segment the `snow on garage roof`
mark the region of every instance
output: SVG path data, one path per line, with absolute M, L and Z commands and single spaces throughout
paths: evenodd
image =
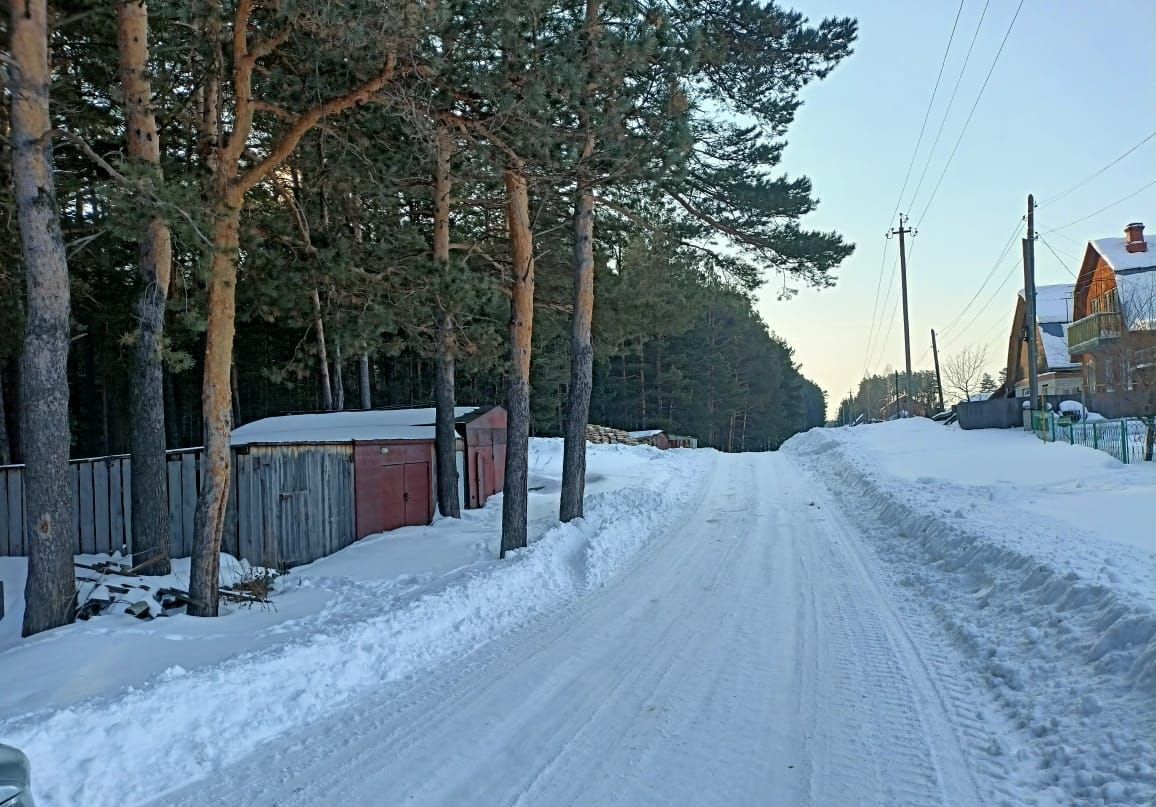
M 354 411 L 279 416 L 266 418 L 241 426 L 233 431 L 231 441 L 233 445 L 269 443 L 308 443 L 347 442 L 353 440 L 429 440 L 434 438 L 436 413 L 434 408 Z M 480 409 L 475 406 L 455 407 L 455 419 L 467 416 Z
M 1129 253 L 1126 248 L 1126 239 L 1122 237 L 1108 237 L 1090 241 L 1090 243 L 1116 273 L 1131 269 L 1156 268 L 1156 251 L 1153 244 L 1149 243 L 1149 247 L 1146 251 Z
M 1037 323 L 1068 323 L 1072 321 L 1072 315 L 1075 292 L 1074 284 L 1055 284 L 1036 287 Z M 1019 289 L 1019 297 L 1024 298 L 1024 289 Z
M 632 438 L 641 440 L 653 437 L 664 433 L 664 430 L 658 429 L 652 429 L 650 430 L 632 431 L 628 432 Z

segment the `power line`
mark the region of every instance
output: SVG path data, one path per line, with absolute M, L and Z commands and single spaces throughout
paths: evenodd
M 1040 239 L 1064 269 L 1070 275 L 1074 278 L 1077 276 L 1067 267 L 1066 264 L 1057 252 L 1045 238 L 1041 233 Z M 1069 256 L 1072 260 L 1076 260 L 1073 256 Z
M 910 161 L 892 213 L 887 220 L 889 224 L 895 217 L 908 184 L 934 103 L 961 14 L 965 0 L 960 0 L 933 88 Z M 888 245 L 885 241 L 879 272 L 867 342 L 863 373 L 865 374 L 868 366 L 875 334 L 876 317 L 878 313 L 879 293 L 882 283 L 883 272 L 885 268 Z
M 923 120 L 915 148 L 912 155 L 895 208 L 889 220 L 893 220 L 899 208 L 900 203 L 906 190 L 907 186 L 923 137 L 940 83 L 965 1 L 961 0 L 957 10 L 937 75 L 933 89 Z M 942 131 L 942 123 L 928 155 L 929 160 L 939 139 L 939 135 Z M 945 112 L 945 119 L 959 85 L 958 79 Z M 970 47 L 966 56 L 970 57 L 971 51 Z M 965 58 L 964 67 L 966 67 L 967 60 Z M 973 36 L 972 47 L 975 41 Z M 920 177 L 920 185 L 923 177 Z M 985 12 L 987 7 L 985 3 Z
M 1017 235 L 1022 227 L 1022 218 L 1016 224 L 999 255 L 983 281 L 971 299 L 948 325 L 937 331 L 941 336 L 948 333 L 962 318 L 973 305 L 1002 264 L 1011 248 Z
M 1156 137 L 1156 131 L 1154 131 L 1113 160 L 1092 174 L 1063 191 L 1042 201 L 1037 203 L 1037 207 L 1054 202 L 1068 195 L 1096 178 L 1128 156 L 1149 141 Z
M 885 239 L 883 252 L 881 260 L 881 265 L 879 270 L 871 319 L 865 351 L 864 360 L 864 374 L 865 374 L 871 353 L 871 347 L 875 332 L 875 328 L 876 316 L 878 311 L 879 297 L 889 244 L 889 239 Z
M 1156 179 L 1154 179 L 1143 186 L 1122 198 L 1116 200 L 1093 212 L 1058 227 L 1053 228 L 1047 231 L 1046 234 L 1056 233 L 1060 230 L 1066 229 L 1106 211 L 1111 208 L 1132 198 L 1152 186 L 1156 184 Z
M 944 129 L 971 56 L 991 0 L 986 0 L 982 10 L 962 65 L 931 147 L 928 152 L 921 174 L 908 206 L 910 208 L 914 203 L 922 186 L 936 148 Z
M 1006 286 L 1012 277 L 1017 267 L 1014 261 L 1011 267 L 1000 284 L 985 301 L 965 327 L 961 330 L 946 344 L 941 346 L 941 350 L 952 344 L 956 343 L 963 334 L 967 333 L 979 318 L 989 307 L 998 295 Z
M 1004 49 L 1024 4 L 1024 0 L 1020 0 L 1015 13 L 1007 29 L 987 74 L 954 146 L 932 192 L 919 217 L 916 226 L 921 223 L 932 203 L 954 158 L 988 84 L 1000 57 Z

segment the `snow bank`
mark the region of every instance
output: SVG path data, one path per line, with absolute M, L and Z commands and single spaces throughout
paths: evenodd
M 349 584 L 359 595 L 336 595 L 315 613 L 301 615 L 281 625 L 289 638 L 194 670 L 175 663 L 143 683 L 91 697 L 63 707 L 0 717 L 0 740 L 23 749 L 32 760 L 37 799 L 45 805 L 131 805 L 206 776 L 226 762 L 326 714 L 355 695 L 420 672 L 471 650 L 612 580 L 623 565 L 678 518 L 693 482 L 714 453 L 677 454 L 646 447 L 590 446 L 591 492 L 587 499 L 587 519 L 564 525 L 554 521 L 531 546 L 500 562 L 489 555 L 443 576 Z M 561 441 L 534 441 L 532 486 L 539 488 L 537 510 L 558 497 L 540 492 L 560 478 Z M 361 553 L 363 563 L 390 543 L 383 535 L 305 568 L 298 586 L 309 590 L 349 552 Z M 50 633 L 29 649 L 48 647 L 58 664 L 66 664 L 71 650 L 67 628 L 58 640 Z M 495 501 L 481 515 L 487 546 L 496 546 L 501 501 Z M 198 620 L 217 632 L 243 632 L 246 620 Z M 8 665 L 21 662 L 21 646 L 0 655 L 0 694 Z M 155 635 L 139 649 L 164 657 L 168 650 L 164 637 Z M 427 530 L 426 542 L 457 525 L 445 520 Z M 413 584 L 400 595 L 396 589 L 403 583 Z M 277 628 L 262 634 L 267 643 Z
M 931 605 L 942 627 L 968 659 L 968 674 L 988 687 L 1017 731 L 1015 747 L 992 746 L 992 754 L 1015 754 L 1039 778 L 1028 784 L 1062 804 L 1150 804 L 1156 802 L 1152 726 L 1156 725 L 1156 506 L 1156 466 L 1124 466 L 1092 449 L 1043 443 L 1023 432 L 950 430 L 916 419 L 853 430 L 814 430 L 789 441 L 785 448 L 817 475 L 837 482 L 842 503 L 870 537 L 875 555 L 913 599 Z

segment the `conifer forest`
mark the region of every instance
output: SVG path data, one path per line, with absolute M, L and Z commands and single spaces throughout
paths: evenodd
M 4 36 L 0 258 L 0 464 L 24 463 L 30 548 L 26 635 L 68 622 L 74 617 L 68 459 L 131 453 L 135 547 L 164 573 L 164 451 L 204 445 L 188 612 L 212 616 L 233 426 L 281 413 L 409 406 L 438 407 L 438 452 L 453 451 L 453 404 L 502 404 L 510 413 L 502 551 L 526 545 L 526 443 L 531 435 L 566 438 L 561 519 L 581 516 L 586 425 L 668 429 L 725 451 L 767 450 L 825 419 L 825 393 L 803 375 L 790 347 L 755 309 L 760 288 L 828 287 L 853 247 L 836 233 L 810 230 L 801 220 L 816 207 L 819 188 L 779 165 L 803 92 L 851 53 L 857 26 L 849 19 L 810 20 L 785 6 L 753 0 L 134 0 L 11 0 Z

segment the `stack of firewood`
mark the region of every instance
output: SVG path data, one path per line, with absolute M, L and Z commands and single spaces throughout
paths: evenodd
M 609 427 L 591 424 L 587 426 L 587 441 L 591 443 L 600 444 L 611 444 L 640 445 L 639 441 L 632 437 L 625 431 Z

